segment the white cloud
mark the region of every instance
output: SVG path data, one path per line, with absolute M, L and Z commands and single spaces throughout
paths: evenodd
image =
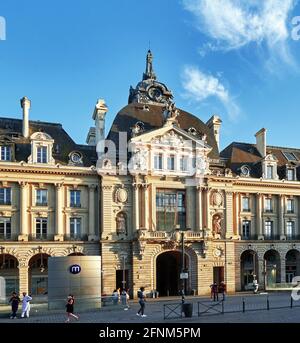
M 205 44 L 204 49 L 221 50 L 227 51 L 241 48 L 251 43 L 259 45 L 265 44 L 269 53 L 269 58 L 272 63 L 275 58 L 294 66 L 295 62 L 289 50 L 288 43 L 289 34 L 287 23 L 296 4 L 296 0 L 193 0 L 182 0 L 185 9 L 191 12 L 196 18 L 197 29 L 203 32 L 215 42 Z
M 218 78 L 204 73 L 194 66 L 185 66 L 183 71 L 182 78 L 182 84 L 185 91 L 186 92 L 182 95 L 186 98 L 197 102 L 201 102 L 210 97 L 215 97 L 219 99 L 227 110 L 230 119 L 235 120 L 240 113 L 239 107 L 234 101 L 230 95 L 228 89 L 222 84 Z

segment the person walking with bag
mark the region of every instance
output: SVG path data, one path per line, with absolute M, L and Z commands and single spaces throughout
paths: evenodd
M 143 287 L 142 286 L 138 292 L 138 295 L 140 307 L 139 312 L 138 310 L 137 315 L 142 317 L 146 317 L 148 316 L 144 314 L 146 298 L 144 290 L 146 289 Z
M 69 322 L 71 317 L 76 318 L 74 319 L 79 320 L 79 316 L 78 316 L 73 313 L 74 311 L 74 306 L 75 300 L 73 295 L 69 295 L 67 299 L 66 309 L 67 315 L 67 320 L 64 322 Z

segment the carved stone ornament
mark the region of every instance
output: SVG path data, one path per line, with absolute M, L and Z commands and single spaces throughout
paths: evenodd
M 120 188 L 116 190 L 115 196 L 115 200 L 116 202 L 125 203 L 128 199 L 128 194 L 127 190 L 123 188 Z
M 163 243 L 163 248 L 169 250 L 173 250 L 177 247 L 178 243 L 177 242 L 173 240 L 170 240 Z
M 212 202 L 214 206 L 221 206 L 223 203 L 223 198 L 221 193 L 219 192 L 214 192 L 212 195 Z
M 218 247 L 214 249 L 213 252 L 213 256 L 216 258 L 220 258 L 223 254 L 223 250 L 219 247 Z

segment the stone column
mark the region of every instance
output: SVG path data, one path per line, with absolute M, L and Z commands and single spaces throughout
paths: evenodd
M 19 268 L 19 289 L 20 295 L 23 291 L 24 292 L 28 293 L 29 289 L 29 278 L 28 273 L 29 269 L 28 265 L 25 266 L 19 265 L 18 270 Z
M 208 187 L 206 190 L 206 228 L 207 230 L 206 235 L 208 236 L 212 236 L 212 225 L 210 215 L 210 190 Z
M 257 194 L 256 200 L 257 202 L 257 211 L 256 215 L 257 219 L 257 231 L 258 239 L 264 239 L 264 237 L 262 225 L 262 194 L 258 193 Z
M 134 183 L 133 186 L 133 213 L 134 225 L 134 229 L 135 231 L 139 230 L 140 226 L 139 219 L 139 185 L 136 183 Z
M 280 240 L 285 240 L 286 238 L 285 232 L 284 217 L 284 211 L 285 205 L 284 207 L 285 202 L 285 198 L 284 195 L 279 195 L 279 207 L 278 211 L 279 215 L 279 230 Z
M 149 230 L 149 185 L 150 184 L 146 183 L 142 186 L 144 186 L 144 225 L 147 230 Z
M 226 233 L 225 238 L 233 238 L 234 235 L 233 230 L 233 192 L 229 191 L 226 191 Z
M 26 182 L 20 182 L 20 231 L 20 235 L 18 236 L 18 240 L 21 241 L 28 241 L 29 230 L 28 213 L 27 211 L 28 207 L 28 195 L 29 197 L 28 190 L 28 183 Z
M 89 185 L 89 222 L 88 239 L 89 241 L 93 241 L 97 239 L 98 238 L 96 234 L 95 225 L 95 193 L 96 185 Z
M 265 273 L 265 264 L 263 256 L 258 256 L 258 277 L 259 289 L 264 289 L 265 287 L 265 278 L 266 280 Z
M 240 219 L 240 205 L 239 207 L 240 201 L 240 196 L 238 192 L 235 192 L 234 198 L 235 214 L 235 236 L 237 237 L 241 237 Z
M 197 186 L 196 201 L 196 230 L 200 232 L 202 232 L 203 229 L 202 224 L 202 188 L 201 186 Z
M 62 183 L 58 183 L 54 186 L 56 186 L 56 225 L 54 241 L 63 241 L 64 239 L 63 217 L 62 208 L 63 210 L 63 185 Z

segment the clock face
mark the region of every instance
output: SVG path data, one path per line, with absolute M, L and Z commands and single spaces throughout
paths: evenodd
M 148 91 L 148 93 L 149 97 L 153 100 L 159 100 L 162 96 L 162 92 L 160 88 L 154 87 L 150 87 Z

